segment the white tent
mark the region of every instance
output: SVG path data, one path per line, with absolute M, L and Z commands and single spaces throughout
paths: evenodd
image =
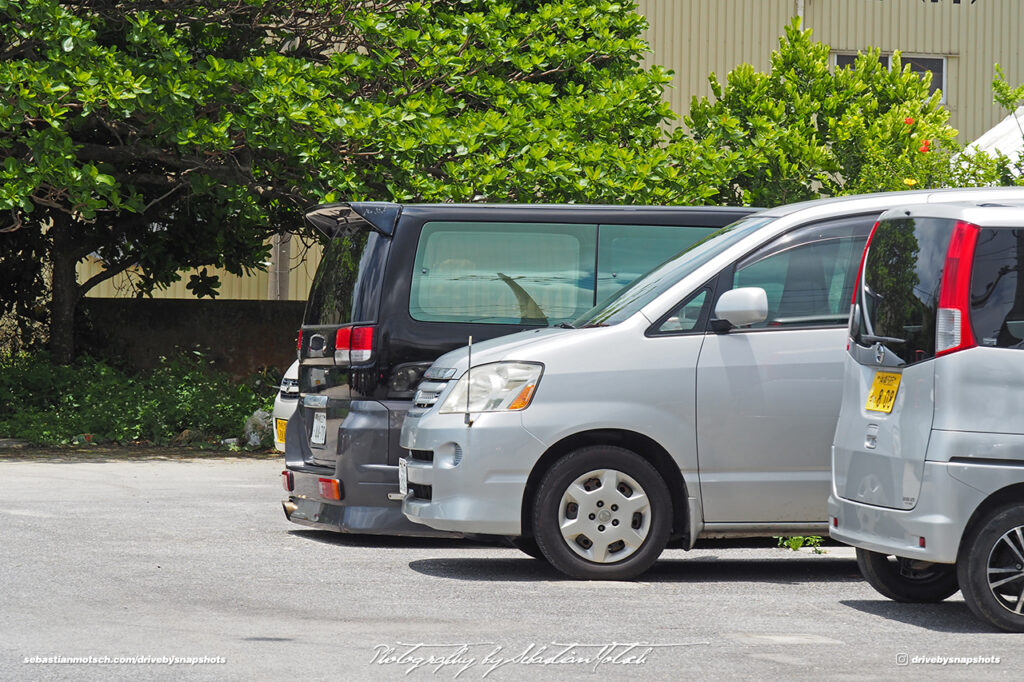
M 1020 106 L 1014 113 L 1009 115 L 996 125 L 967 146 L 968 151 L 984 151 L 991 154 L 998 151 L 1004 153 L 1014 164 L 1020 159 L 1024 142 L 1024 106 Z

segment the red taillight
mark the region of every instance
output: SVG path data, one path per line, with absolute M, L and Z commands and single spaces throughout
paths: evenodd
M 374 327 L 370 326 L 362 327 L 347 327 L 339 328 L 336 334 L 335 345 L 335 363 L 345 365 L 350 363 L 367 362 L 372 358 L 372 351 Z
M 282 480 L 282 484 L 285 491 L 290 492 L 294 490 L 294 477 L 292 472 L 286 470 L 281 472 Z
M 951 237 L 945 260 L 936 321 L 936 356 L 942 355 L 976 346 L 970 323 L 970 280 L 974 250 L 977 241 L 979 230 L 978 226 L 963 222 L 957 222 Z
M 298 331 L 297 342 L 297 351 L 301 353 L 302 345 L 303 333 L 301 329 Z
M 337 330 L 335 341 L 335 362 L 338 364 L 348 364 L 350 359 L 349 346 L 350 348 L 351 327 L 344 327 Z
M 350 350 L 350 358 L 352 362 L 365 362 L 370 360 L 372 353 L 373 333 L 374 327 L 357 327 L 352 330 Z
M 340 483 L 337 479 L 323 478 L 319 478 L 318 481 L 319 492 L 321 497 L 325 499 L 337 500 L 341 500 Z

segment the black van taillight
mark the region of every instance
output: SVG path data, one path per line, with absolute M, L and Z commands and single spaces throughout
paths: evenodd
M 303 333 L 301 329 L 298 332 L 296 349 L 297 347 L 297 353 L 301 356 L 302 345 Z
M 337 330 L 335 341 L 335 364 L 346 365 L 352 363 L 368 362 L 372 357 L 372 351 L 374 330 L 374 326 L 364 326 L 360 327 L 344 327 Z
M 977 226 L 959 220 L 955 225 L 950 241 L 945 260 L 936 319 L 936 357 L 976 346 L 970 323 L 970 279 L 974 252 L 977 241 L 979 230 Z

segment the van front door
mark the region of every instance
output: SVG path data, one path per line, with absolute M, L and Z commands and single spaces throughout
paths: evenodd
M 830 447 L 840 406 L 846 325 L 857 269 L 867 236 L 877 216 L 873 214 L 816 223 L 787 233 L 736 264 L 720 279 L 719 291 L 742 287 L 763 287 L 768 297 L 768 316 L 765 322 L 720 334 L 708 333 L 699 355 L 697 378 L 697 443 L 704 523 L 822 523 L 826 520 L 830 475 Z

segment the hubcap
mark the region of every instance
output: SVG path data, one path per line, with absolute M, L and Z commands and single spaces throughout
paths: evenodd
M 1024 615 L 1024 526 L 1019 526 L 1006 532 L 994 545 L 989 557 L 987 568 L 989 588 L 999 604 L 1009 611 L 1019 616 Z
M 640 548 L 650 532 L 651 518 L 650 503 L 644 490 L 634 479 L 619 471 L 610 469 L 598 469 L 581 475 L 568 486 L 562 497 L 559 507 L 559 524 L 561 533 L 568 546 L 580 557 L 596 563 L 611 563 L 620 561 L 630 556 Z

